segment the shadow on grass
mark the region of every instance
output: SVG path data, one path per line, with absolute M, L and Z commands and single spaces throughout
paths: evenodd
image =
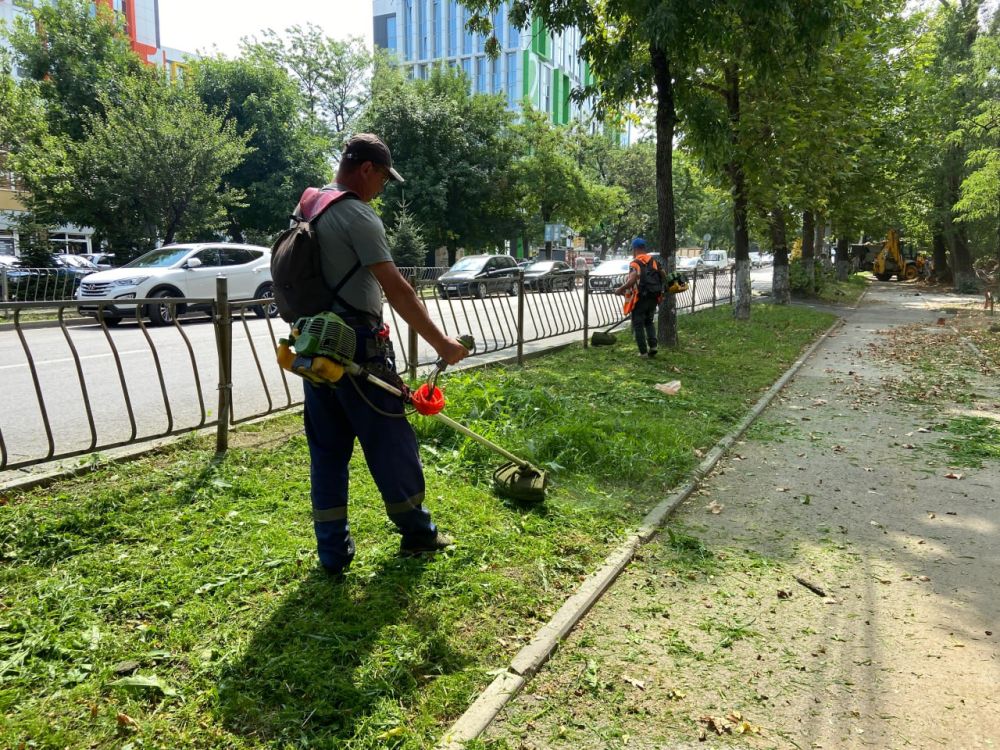
M 384 559 L 369 577 L 349 573 L 345 582 L 339 582 L 316 570 L 307 576 L 255 633 L 238 660 L 221 671 L 218 693 L 218 712 L 229 731 L 270 743 L 336 746 L 354 737 L 363 738 L 362 744 L 370 746 L 380 734 L 405 724 L 409 707 L 420 700 L 418 694 L 436 676 L 460 671 L 469 661 L 449 648 L 446 631 L 433 605 L 433 598 L 416 594 L 423 584 L 425 559 Z

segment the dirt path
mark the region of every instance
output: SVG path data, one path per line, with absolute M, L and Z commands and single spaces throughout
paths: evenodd
M 488 747 L 525 748 L 1000 748 L 1000 547 L 1000 461 L 986 460 L 981 468 L 950 465 L 943 424 L 953 411 L 1000 419 L 1000 393 L 996 376 L 955 333 L 953 317 L 939 312 L 956 304 L 955 299 L 915 294 L 912 286 L 886 284 L 873 287 L 862 305 L 820 349 L 697 494 L 676 513 L 670 530 L 650 543 L 543 670 L 497 720 L 484 738 Z M 914 375 L 913 348 L 930 347 L 948 363 L 944 373 Z

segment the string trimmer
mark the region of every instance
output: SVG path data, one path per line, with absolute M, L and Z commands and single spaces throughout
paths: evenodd
M 364 369 L 353 360 L 356 344 L 355 331 L 333 312 L 324 312 L 314 316 L 300 318 L 294 325 L 288 339 L 280 339 L 277 351 L 278 364 L 284 369 L 315 383 L 334 387 L 345 374 L 362 379 L 402 399 L 413 406 L 418 413 L 435 419 L 507 458 L 509 462 L 498 468 L 493 474 L 495 490 L 499 495 L 523 502 L 544 502 L 547 477 L 545 472 L 442 413 L 445 403 L 443 394 L 436 384 L 438 376 L 447 367 L 443 360 L 439 360 L 427 381 L 414 391 L 391 384 Z M 469 351 L 474 347 L 472 336 L 464 336 L 459 339 Z

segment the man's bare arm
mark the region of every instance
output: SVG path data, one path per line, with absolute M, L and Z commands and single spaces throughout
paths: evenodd
M 623 294 L 628 290 L 635 286 L 638 281 L 639 274 L 634 270 L 630 270 L 629 276 L 623 284 L 623 285 L 613 291 L 614 293 L 619 295 Z
M 468 350 L 454 338 L 445 335 L 429 316 L 424 305 L 393 262 L 386 261 L 368 266 L 368 270 L 373 274 L 381 286 L 389 303 L 418 334 L 431 345 L 442 359 L 449 364 L 454 364 L 468 355 Z

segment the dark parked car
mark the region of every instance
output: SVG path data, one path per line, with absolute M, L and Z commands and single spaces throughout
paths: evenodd
M 97 265 L 81 255 L 69 254 L 54 254 L 52 258 L 63 274 L 75 277 L 77 281 L 81 278 L 100 270 Z
M 575 271 L 566 263 L 562 261 L 544 260 L 538 260 L 524 267 L 524 279 L 525 289 L 543 292 L 547 292 L 559 290 L 569 290 L 575 288 Z
M 441 297 L 472 296 L 483 298 L 488 294 L 499 293 L 516 294 L 518 267 L 514 258 L 506 255 L 473 255 L 461 258 L 446 272 L 437 279 L 437 289 Z

